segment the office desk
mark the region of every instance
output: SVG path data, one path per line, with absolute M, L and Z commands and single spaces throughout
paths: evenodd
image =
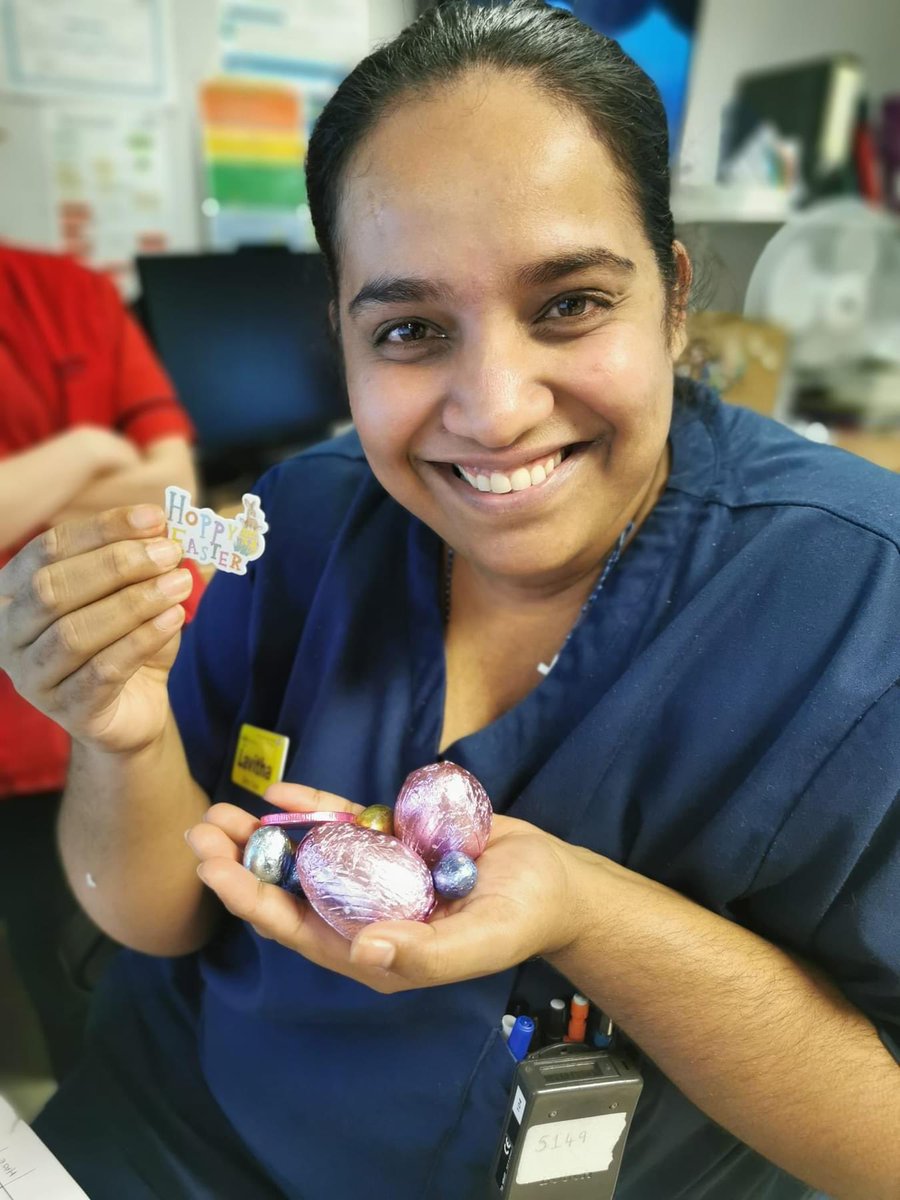
M 878 433 L 859 431 L 843 431 L 837 430 L 832 433 L 833 443 L 841 448 L 854 453 L 892 471 L 900 472 L 900 432 Z

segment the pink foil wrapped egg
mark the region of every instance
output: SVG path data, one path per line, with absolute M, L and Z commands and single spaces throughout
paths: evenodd
M 307 899 L 317 913 L 344 937 L 351 939 L 365 926 L 379 920 L 407 919 L 424 921 L 432 911 L 435 901 L 432 877 L 423 860 L 394 836 L 356 825 L 319 825 L 307 835 L 296 850 L 297 876 Z
M 450 851 L 458 850 L 476 860 L 484 849 L 490 834 L 492 815 L 491 803 L 482 785 L 471 773 L 450 761 L 425 766 L 410 773 L 402 787 L 394 807 L 394 826 L 396 835 L 432 868 Z

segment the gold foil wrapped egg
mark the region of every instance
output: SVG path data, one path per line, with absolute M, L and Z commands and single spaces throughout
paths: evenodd
M 356 824 L 385 834 L 393 835 L 394 831 L 393 809 L 386 805 L 377 804 L 367 807 L 356 819 Z

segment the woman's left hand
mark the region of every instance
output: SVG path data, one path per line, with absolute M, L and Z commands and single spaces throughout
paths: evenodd
M 366 926 L 351 943 L 320 918 L 306 901 L 275 885 L 260 882 L 242 864 L 244 846 L 260 822 L 239 807 L 222 803 L 211 806 L 203 820 L 185 835 L 201 862 L 197 873 L 233 915 L 250 923 L 262 937 L 271 938 L 315 963 L 386 993 L 449 983 L 495 973 L 535 956 L 558 952 L 578 938 L 581 907 L 579 900 L 580 873 L 587 860 L 602 861 L 590 852 L 568 844 L 523 821 L 494 814 L 490 840 L 478 863 L 478 883 L 465 899 L 441 903 L 428 922 L 384 921 Z M 265 798 L 280 809 L 301 812 L 326 809 L 359 812 L 363 809 L 333 795 L 299 785 L 282 783 L 271 786 Z

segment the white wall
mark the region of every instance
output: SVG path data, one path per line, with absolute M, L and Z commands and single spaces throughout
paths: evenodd
M 211 71 L 214 61 L 218 0 L 170 0 L 170 39 L 176 103 L 167 110 L 166 119 L 171 155 L 174 224 L 172 249 L 192 251 L 203 245 L 203 222 L 199 206 L 203 198 L 195 99 L 200 81 Z M 49 168 L 42 151 L 43 138 L 40 103 L 0 93 L 0 238 L 52 249 L 60 248 L 55 233 L 48 238 L 48 231 L 57 229 L 51 210 Z M 372 45 L 394 37 L 415 14 L 415 0 L 369 0 L 369 26 Z
M 409 23 L 414 19 L 418 8 L 416 0 L 369 0 L 370 40 L 373 46 L 389 40 L 395 36 Z
M 680 165 L 681 179 L 690 183 L 710 182 L 715 179 L 722 108 L 731 97 L 735 78 L 748 70 L 848 51 L 862 58 L 872 96 L 878 100 L 888 92 L 900 92 L 900 0 L 705 0 L 692 70 Z

